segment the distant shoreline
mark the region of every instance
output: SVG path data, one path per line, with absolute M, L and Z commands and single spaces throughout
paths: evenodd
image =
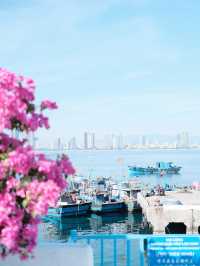
M 44 148 L 34 149 L 37 151 L 53 151 L 57 152 L 70 151 L 169 151 L 167 150 L 172 151 L 176 150 L 179 151 L 183 151 L 196 150 L 200 150 L 200 147 L 195 147 L 197 148 L 191 147 L 193 148 L 132 148 L 112 149 L 101 148 L 91 149 L 61 149 L 63 150 L 53 149 Z

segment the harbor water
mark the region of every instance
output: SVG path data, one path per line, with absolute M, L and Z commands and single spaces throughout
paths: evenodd
M 142 182 L 144 182 L 147 184 L 165 184 L 190 185 L 194 181 L 200 181 L 200 150 L 186 149 L 185 150 L 181 149 L 173 150 L 100 150 L 96 151 L 92 150 L 67 151 L 76 169 L 78 174 L 88 177 L 105 176 L 110 176 L 119 181 L 125 181 L 128 177 L 128 165 L 146 166 L 154 166 L 158 161 L 171 162 L 175 163 L 177 165 L 182 167 L 181 174 L 179 175 L 166 176 L 162 177 L 158 176 L 150 176 L 140 177 Z
M 77 171 L 78 175 L 88 178 L 103 177 L 111 177 L 115 180 L 120 181 L 125 181 L 135 177 L 128 177 L 128 165 L 147 166 L 154 166 L 157 161 L 173 162 L 177 165 L 182 167 L 181 173 L 178 175 L 164 176 L 143 176 L 139 177 L 144 184 L 159 185 L 157 184 L 163 185 L 167 184 L 172 185 L 190 185 L 195 181 L 200 181 L 200 150 L 86 150 L 88 151 L 80 150 L 76 151 L 69 151 L 67 152 Z M 137 234 L 146 233 L 150 233 L 147 228 L 144 227 L 142 215 L 137 213 L 135 214 L 121 214 L 114 213 L 101 216 L 93 214 L 86 217 L 81 217 L 67 218 L 60 220 L 44 220 L 40 227 L 39 240 L 43 242 L 53 241 L 54 242 L 67 241 L 69 237 L 69 231 L 75 229 L 81 234 L 100 233 L 133 233 Z M 108 266 L 109 264 L 109 244 L 106 249 L 108 260 Z M 56 152 L 48 153 L 50 157 L 56 157 Z M 118 265 L 125 265 L 123 261 L 123 254 Z M 96 265 L 98 265 L 98 253 L 96 258 Z M 97 252 L 97 247 L 94 252 Z M 137 259 L 135 262 L 137 266 Z

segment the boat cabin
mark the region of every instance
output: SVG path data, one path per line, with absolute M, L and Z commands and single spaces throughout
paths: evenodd
M 156 165 L 157 168 L 162 170 L 166 170 L 175 166 L 173 164 L 172 162 L 157 162 Z

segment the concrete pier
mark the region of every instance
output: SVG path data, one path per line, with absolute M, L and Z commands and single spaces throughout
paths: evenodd
M 142 208 L 143 213 L 147 221 L 153 228 L 153 232 L 156 234 L 175 233 L 179 233 L 196 234 L 200 233 L 200 191 L 188 190 L 189 191 L 180 190 L 178 191 L 173 191 L 165 192 L 165 196 L 154 196 L 146 197 L 142 192 L 138 194 L 138 202 Z

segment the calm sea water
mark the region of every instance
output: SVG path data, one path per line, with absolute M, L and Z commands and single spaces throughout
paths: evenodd
M 154 165 L 158 161 L 164 161 L 168 162 L 171 161 L 178 165 L 182 167 L 181 174 L 179 175 L 161 177 L 155 176 L 141 177 L 141 180 L 146 183 L 157 184 L 164 184 L 164 183 L 185 185 L 190 184 L 194 181 L 200 181 L 200 150 L 192 150 L 186 149 L 188 150 L 113 150 L 107 151 L 103 150 L 99 151 L 86 151 L 82 150 L 78 151 L 69 151 L 68 153 L 76 169 L 78 174 L 88 177 L 89 176 L 111 176 L 118 180 L 122 180 L 127 179 L 128 171 L 127 173 L 128 165 L 144 165 L 142 166 Z
M 188 185 L 195 181 L 200 181 L 200 150 L 138 150 L 90 151 L 81 151 L 69 151 L 68 153 L 77 171 L 77 174 L 87 177 L 110 176 L 117 180 L 125 180 L 129 179 L 127 169 L 129 165 L 144 165 L 142 166 L 154 165 L 158 161 L 171 161 L 182 167 L 181 175 L 165 176 L 164 177 L 154 176 L 140 177 L 144 183 L 157 185 L 158 184 L 164 185 L 165 184 Z M 133 233 L 137 234 L 144 233 L 148 233 L 148 230 L 143 227 L 142 216 L 141 214 L 114 214 L 101 216 L 93 215 L 87 217 L 75 218 L 67 218 L 61 221 L 45 221 L 41 224 L 39 238 L 42 241 L 67 241 L 68 239 L 70 230 L 74 229 L 78 230 L 81 234 L 98 233 L 104 232 L 115 233 Z M 107 257 L 106 255 L 107 265 L 110 265 L 111 244 L 106 246 Z M 99 247 L 95 246 L 96 258 L 96 266 L 99 263 L 98 248 Z M 125 265 L 123 253 L 120 255 L 119 265 Z M 122 242 L 120 250 L 123 251 L 124 244 Z M 54 157 L 56 153 L 50 153 L 49 156 Z M 135 260 L 137 266 L 138 259 Z M 134 249 L 138 248 L 135 244 Z

